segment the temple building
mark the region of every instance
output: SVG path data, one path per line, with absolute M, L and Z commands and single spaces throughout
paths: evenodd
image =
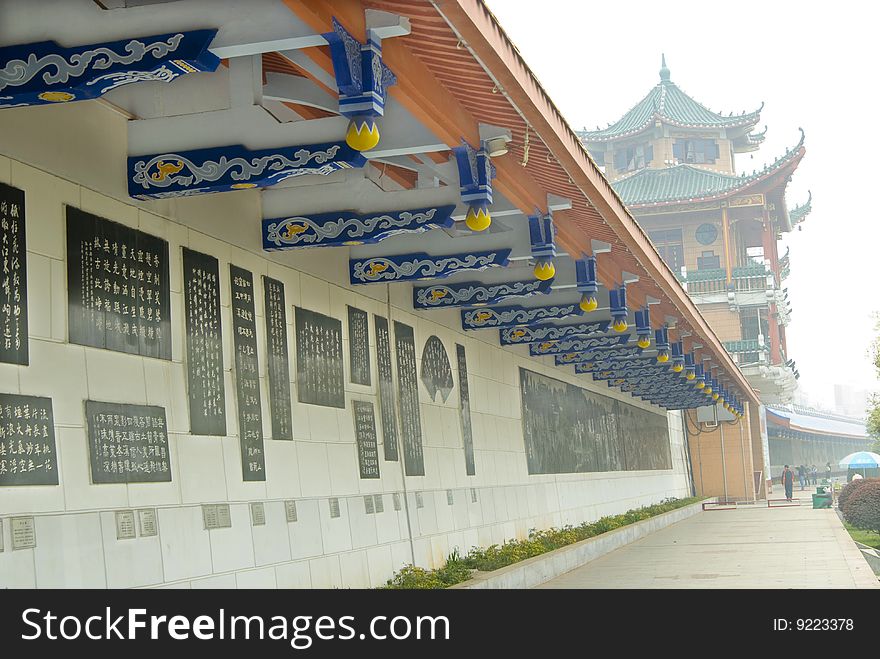
M 791 320 L 784 283 L 789 271 L 789 255 L 779 255 L 778 240 L 805 219 L 811 208 L 811 199 L 791 208 L 785 198 L 786 187 L 804 155 L 804 137 L 765 168 L 749 173 L 737 171 L 736 155 L 756 151 L 764 141 L 766 129 L 756 132 L 762 107 L 738 114 L 717 114 L 692 98 L 674 83 L 663 56 L 659 83 L 619 120 L 603 129 L 579 132 L 580 137 L 617 192 L 699 308 L 765 404 L 789 402 L 799 375 L 786 344 L 786 328 Z
M 755 499 L 766 467 L 760 434 L 760 399 L 667 264 L 655 250 L 482 0 L 300 0 L 229 0 L 0 2 L 0 143 L 0 473 L 0 588 L 45 587 L 315 588 L 380 586 L 405 564 L 439 568 L 450 554 L 530 536 L 530 530 L 575 525 L 662 501 L 703 493 Z M 727 415 L 718 441 L 700 434 L 701 463 L 689 451 L 688 411 L 711 406 Z M 768 218 L 785 209 L 777 190 L 767 201 Z M 746 127 L 729 127 L 736 149 L 748 142 Z M 715 468 L 718 451 L 731 474 Z

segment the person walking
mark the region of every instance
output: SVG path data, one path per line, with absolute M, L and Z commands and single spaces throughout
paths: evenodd
M 832 467 L 830 461 L 826 463 L 826 478 L 828 479 L 829 483 L 831 482 L 832 474 Z
M 803 491 L 805 487 L 806 475 L 806 469 L 804 465 L 799 465 L 797 468 L 798 478 L 800 486 L 800 490 Z
M 785 490 L 785 495 L 788 502 L 792 501 L 793 493 L 794 472 L 788 467 L 790 466 L 786 464 L 782 473 L 781 480 Z
M 818 469 L 817 467 L 814 463 L 811 467 L 811 469 L 812 485 L 816 486 L 818 483 Z

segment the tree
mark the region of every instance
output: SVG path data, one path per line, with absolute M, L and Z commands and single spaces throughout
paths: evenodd
M 868 434 L 874 440 L 873 451 L 880 453 L 880 394 L 874 393 L 871 398 L 868 409 L 867 428 Z M 877 335 L 874 339 L 871 346 L 871 356 L 878 378 L 880 378 L 880 314 L 875 314 Z

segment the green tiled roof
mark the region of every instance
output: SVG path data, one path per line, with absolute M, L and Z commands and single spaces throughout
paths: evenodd
M 797 156 L 804 142 L 804 135 L 802 130 L 799 143 L 775 161 L 761 170 L 748 175 L 734 175 L 724 174 L 686 164 L 663 168 L 651 168 L 643 169 L 628 177 L 613 182 L 612 186 L 627 206 L 632 206 L 655 203 L 686 202 L 721 196 L 746 187 L 783 166 Z
M 804 220 L 807 215 L 811 212 L 811 192 L 808 192 L 808 199 L 805 203 L 797 205 L 795 208 L 789 211 L 789 215 L 792 226 L 793 226 Z
M 656 119 L 678 126 L 700 128 L 710 127 L 714 128 L 748 126 L 756 124 L 763 106 L 752 112 L 726 116 L 712 111 L 689 96 L 670 80 L 664 57 L 660 83 L 656 86 L 618 121 L 604 129 L 580 132 L 579 135 L 584 142 L 596 142 L 607 141 L 632 134 L 636 134 L 653 124 Z M 748 136 L 757 143 L 763 140 L 764 133 Z

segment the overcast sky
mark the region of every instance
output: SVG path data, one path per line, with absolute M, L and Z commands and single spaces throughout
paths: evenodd
M 734 2 L 650 1 L 603 2 L 568 0 L 487 0 L 488 5 L 564 116 L 575 129 L 603 127 L 621 117 L 659 81 L 661 53 L 665 53 L 673 83 L 715 112 L 750 111 L 765 103 L 758 129 L 769 126 L 766 140 L 760 151 L 737 155 L 737 172 L 749 172 L 773 160 L 799 139 L 798 126 L 806 130 L 806 154 L 787 189 L 789 209 L 807 199 L 807 190 L 813 191 L 813 209 L 800 230 L 784 236 L 779 252 L 791 247 L 791 276 L 785 281 L 794 313 L 787 329 L 789 357 L 797 362 L 802 390 L 815 401 L 833 406 L 833 384 L 838 383 L 875 390 L 880 388 L 867 355 L 873 332 L 872 312 L 880 311 L 880 228 L 877 217 L 880 200 L 876 139 L 878 7 L 875 3 L 856 2 L 818 3 L 738 0 Z

